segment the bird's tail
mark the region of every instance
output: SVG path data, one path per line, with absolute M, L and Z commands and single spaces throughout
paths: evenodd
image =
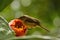
M 41 25 L 39 25 L 40 27 L 48 32 L 51 32 L 49 30 Z

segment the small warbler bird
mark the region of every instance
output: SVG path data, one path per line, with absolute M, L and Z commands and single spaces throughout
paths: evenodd
M 48 32 L 49 32 L 49 30 L 41 25 L 40 21 L 38 19 L 31 17 L 27 15 L 24 15 L 20 17 L 17 19 L 21 19 L 25 24 L 26 26 L 27 24 L 28 28 L 32 28 L 37 26 L 41 26 L 40 27 Z

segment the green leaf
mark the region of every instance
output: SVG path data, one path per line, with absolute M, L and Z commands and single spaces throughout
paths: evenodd
M 0 15 L 0 39 L 3 40 L 4 40 L 8 38 L 13 36 L 13 33 L 11 32 L 13 32 L 9 26 L 7 21 L 2 17 Z
M 12 2 L 14 0 L 0 0 L 0 12 Z
M 29 35 L 31 36 L 27 36 L 17 37 L 13 37 L 6 40 L 59 40 L 59 38 L 54 37 L 50 36 L 46 36 L 40 35 Z

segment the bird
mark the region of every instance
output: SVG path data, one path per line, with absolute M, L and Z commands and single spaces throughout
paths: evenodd
M 37 26 L 38 26 L 43 29 L 47 31 L 48 32 L 50 32 L 47 28 L 42 26 L 40 21 L 39 20 L 39 19 L 26 15 L 24 15 L 18 18 L 18 19 L 22 20 L 25 24 L 26 26 L 27 24 L 28 28 L 33 28 Z

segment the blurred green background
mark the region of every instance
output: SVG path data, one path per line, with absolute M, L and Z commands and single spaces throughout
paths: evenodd
M 8 22 L 12 20 L 13 19 L 17 18 L 23 15 L 28 15 L 36 18 L 40 20 L 42 24 L 43 25 L 51 31 L 50 33 L 46 32 L 47 31 L 40 29 L 42 28 L 35 27 L 37 28 L 32 28 L 30 31 L 29 29 L 27 35 L 44 35 L 55 36 L 60 37 L 60 10 L 59 12 L 60 8 L 60 0 L 0 0 L 0 15 L 4 17 Z M 44 39 L 40 39 L 38 40 L 42 40 Z M 31 40 L 33 40 L 32 38 Z M 34 38 L 34 40 L 35 40 L 35 39 Z M 46 38 L 46 40 L 47 40 L 47 39 Z M 55 40 L 55 39 L 54 38 L 54 40 Z

